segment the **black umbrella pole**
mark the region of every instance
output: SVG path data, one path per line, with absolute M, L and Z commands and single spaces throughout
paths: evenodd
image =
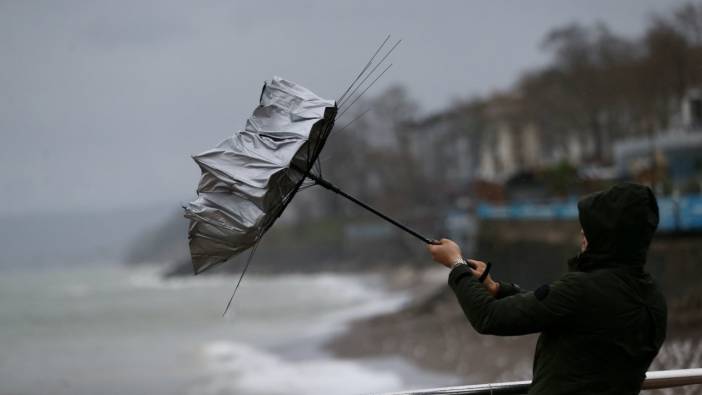
M 381 212 L 343 191 L 334 185 L 320 177 L 310 173 L 307 176 L 313 180 L 319 185 L 344 197 L 371 212 L 390 223 L 428 244 L 441 244 L 436 240 L 430 239 L 422 235 L 405 225 L 389 217 Z

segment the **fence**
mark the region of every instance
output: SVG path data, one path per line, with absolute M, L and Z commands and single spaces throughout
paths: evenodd
M 496 383 L 475 385 L 448 387 L 440 388 L 390 393 L 384 395 L 444 395 L 448 394 L 455 395 L 512 395 L 527 394 L 531 381 Z M 696 369 L 686 369 L 676 370 L 654 371 L 647 372 L 646 378 L 642 386 L 642 390 L 668 388 L 698 384 L 702 384 L 702 368 Z

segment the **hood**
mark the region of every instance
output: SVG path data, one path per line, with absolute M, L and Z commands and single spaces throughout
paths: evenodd
M 644 266 L 646 259 L 647 251 L 657 227 L 659 220 L 659 214 L 657 202 L 652 190 L 648 187 L 631 183 L 623 183 L 606 190 L 586 196 L 578 202 L 579 220 L 588 242 L 588 247 L 579 259 L 583 264 L 593 266 Z

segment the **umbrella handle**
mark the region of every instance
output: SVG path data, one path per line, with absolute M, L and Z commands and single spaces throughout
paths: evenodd
M 427 244 L 431 244 L 435 245 L 442 244 L 437 240 L 427 238 L 416 231 L 401 223 L 393 219 L 372 207 L 345 192 L 326 180 L 312 173 L 305 174 L 319 185 L 346 198 L 351 201 L 371 212 L 383 219 L 417 238 Z M 300 169 L 294 166 L 293 167 L 300 171 Z

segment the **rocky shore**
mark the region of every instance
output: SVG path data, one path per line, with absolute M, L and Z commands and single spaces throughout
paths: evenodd
M 476 333 L 464 316 L 452 292 L 446 283 L 448 272 L 439 268 L 430 275 L 413 267 L 405 270 L 414 273 L 397 275 L 389 271 L 388 282 L 391 286 L 404 286 L 415 296 L 414 301 L 400 311 L 352 323 L 349 330 L 327 343 L 326 348 L 342 357 L 351 358 L 374 356 L 401 355 L 420 367 L 460 376 L 465 384 L 531 379 L 531 366 L 537 336 L 509 337 L 484 336 Z M 658 356 L 651 366 L 651 370 L 702 368 L 702 287 L 698 281 L 702 276 L 702 235 L 668 236 L 656 237 L 651 247 L 647 269 L 661 286 L 668 302 L 668 337 Z M 476 257 L 493 260 L 494 278 L 517 282 L 528 290 L 557 278 L 566 270 L 566 259 L 576 251 L 578 229 L 577 224 L 563 222 L 495 223 L 481 223 L 481 234 L 476 244 Z M 657 394 L 696 394 L 702 391 L 701 385 L 681 388 L 651 391 Z
M 408 287 L 418 297 L 401 311 L 354 322 L 345 333 L 326 344 L 326 348 L 339 356 L 347 358 L 359 358 L 373 356 L 401 355 L 420 367 L 464 377 L 465 384 L 526 379 L 531 376 L 531 363 L 536 336 L 514 337 L 479 336 L 467 321 L 446 282 L 447 271 L 441 268 L 439 273 L 431 270 L 417 273 L 413 275 L 401 274 L 406 279 L 388 278 L 392 287 L 411 278 L 413 282 Z
M 537 335 L 513 337 L 484 336 L 475 332 L 463 314 L 452 292 L 446 283 L 447 270 L 418 270 L 405 268 L 387 274 L 388 286 L 405 288 L 417 296 L 415 300 L 400 311 L 357 321 L 351 324 L 347 331 L 327 343 L 325 348 L 341 358 L 362 358 L 400 355 L 419 367 L 461 377 L 464 384 L 525 380 L 531 378 L 531 367 Z M 650 370 L 678 369 L 702 366 L 702 341 L 699 330 L 702 326 L 702 291 L 669 302 L 669 335 L 659 355 L 652 365 Z M 677 389 L 659 390 L 654 394 L 694 394 L 701 390 L 699 385 Z

